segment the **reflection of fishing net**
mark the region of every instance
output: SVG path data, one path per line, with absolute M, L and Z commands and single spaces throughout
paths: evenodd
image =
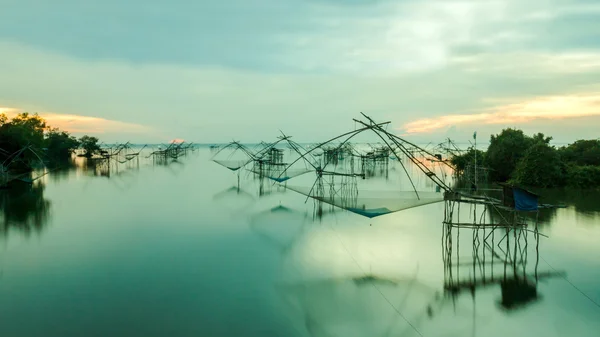
M 301 234 L 303 227 L 307 221 L 307 215 L 281 205 L 257 214 L 252 217 L 250 221 L 250 228 L 263 239 L 282 251 L 289 249 Z
M 216 201 L 227 208 L 233 211 L 240 211 L 245 209 L 251 206 L 251 204 L 255 201 L 253 196 L 249 193 L 237 187 L 233 186 L 214 195 L 212 199 Z
M 363 216 L 371 218 L 411 208 L 438 202 L 443 201 L 443 194 L 435 192 L 418 192 L 418 197 L 414 191 L 361 191 L 356 195 L 349 197 L 337 194 L 332 194 L 331 190 L 323 189 L 318 195 L 311 191 L 310 188 L 304 187 L 288 186 L 289 189 L 323 202 L 339 207 Z
M 279 286 L 282 294 L 287 302 L 301 312 L 305 327 L 311 336 L 398 336 L 417 335 L 413 324 L 420 322 L 422 317 L 427 315 L 427 308 L 434 295 L 433 289 L 421 284 L 415 279 L 396 280 L 376 277 L 364 277 L 317 280 Z M 403 320 L 394 309 L 402 313 Z

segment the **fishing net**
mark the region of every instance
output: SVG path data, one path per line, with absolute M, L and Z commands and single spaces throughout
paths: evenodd
M 248 164 L 248 163 L 253 160 L 249 159 L 226 160 L 228 159 L 223 160 L 213 159 L 213 163 L 214 162 L 231 170 L 232 171 L 236 171 Z
M 243 167 L 249 163 L 253 160 L 252 152 L 248 148 L 241 144 L 236 142 L 233 142 L 222 148 L 213 156 L 212 161 L 231 170 L 232 171 L 236 171 Z
M 371 218 L 403 210 L 438 202 L 443 201 L 443 194 L 436 192 L 428 192 L 420 191 L 416 193 L 413 191 L 378 191 L 372 190 L 366 191 L 362 191 L 352 194 L 345 194 L 337 193 L 332 195 L 329 189 L 322 190 L 319 196 L 314 190 L 307 187 L 289 186 L 287 188 L 312 198 L 347 210 L 366 217 Z
M 314 171 L 310 169 L 304 168 L 295 169 L 279 170 L 264 170 L 262 172 L 256 168 L 250 171 L 254 173 L 270 179 L 275 181 L 281 183 L 298 176 Z

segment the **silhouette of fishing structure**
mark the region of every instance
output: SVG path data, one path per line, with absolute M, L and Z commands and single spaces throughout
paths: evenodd
M 435 155 L 424 149 L 384 129 L 391 122 L 377 123 L 363 113 L 365 121 L 354 119 L 356 123 L 362 127 L 315 145 L 303 154 L 296 161 L 300 160 L 313 153 L 322 157 L 319 167 L 315 167 L 316 179 L 310 188 L 295 186 L 288 186 L 288 188 L 312 198 L 350 211 L 370 218 L 379 216 L 405 209 L 442 201 L 444 192 L 452 190 L 446 181 L 446 177 L 441 176 L 432 169 L 428 159 L 438 159 Z M 375 167 L 379 166 L 383 167 L 383 171 L 389 170 L 389 157 L 395 157 L 408 179 L 410 189 L 399 191 L 392 190 L 384 191 L 359 191 L 357 187 L 357 178 L 365 179 L 368 175 L 372 176 Z M 347 160 L 355 157 L 355 152 L 350 145 L 350 140 L 363 133 L 369 133 L 379 139 L 383 144 L 364 154 L 360 155 L 360 168 L 356 167 L 353 160 Z M 418 190 L 413 178 L 409 171 L 408 163 L 419 171 L 438 187 L 437 192 Z
M 469 153 L 475 153 L 474 160 L 465 164 L 465 167 L 461 170 L 455 170 L 456 184 L 462 186 L 456 186 L 455 189 L 464 188 L 473 190 L 478 189 L 482 185 L 487 186 L 491 184 L 490 175 L 492 169 L 482 164 L 481 159 L 477 160 L 476 155 L 477 146 L 476 141 L 476 133 L 473 135 L 474 139 L 474 143 L 469 140 L 470 146 L 466 149 L 461 149 L 455 142 L 448 138 L 443 142 L 436 145 L 434 149 L 438 154 L 440 161 L 443 160 L 449 163 L 451 158 Z M 442 160 L 442 154 L 442 153 L 446 154 Z
M 278 183 L 283 183 L 292 178 L 307 173 L 316 168 L 315 163 L 316 159 L 309 160 L 308 156 L 302 163 L 305 165 L 291 165 L 283 159 L 287 153 L 292 156 L 298 157 L 304 154 L 305 150 L 303 146 L 293 141 L 291 137 L 281 132 L 281 136 L 278 137 L 276 141 L 270 143 L 264 142 L 259 143 L 254 149 L 249 148 L 238 141 L 234 141 L 220 148 L 212 157 L 212 161 L 232 171 L 237 173 L 238 187 L 242 168 L 253 174 L 254 178 L 258 179 L 260 183 L 260 195 L 265 194 L 265 179 L 269 179 Z
M 0 149 L 0 158 L 3 160 L 0 163 L 0 188 L 7 188 L 11 182 L 18 181 L 24 182 L 30 184 L 48 174 L 50 170 L 46 169 L 46 165 L 40 154 L 35 150 L 33 146 L 26 146 L 19 150 L 9 154 L 7 151 Z M 24 167 L 29 168 L 33 167 L 38 169 L 32 172 L 28 169 L 24 171 L 19 167 Z M 33 154 L 33 160 L 24 155 L 27 153 Z
M 538 228 L 539 210 L 550 206 L 539 203 L 539 196 L 518 186 L 504 184 L 495 190 L 480 189 L 478 184 L 486 178 L 480 174 L 476 156 L 473 163 L 473 173 L 466 176 L 472 187 L 466 189 L 457 184 L 458 174 L 449 159 L 459 151 L 454 144 L 447 142 L 445 156 L 441 145 L 429 150 L 387 131 L 388 122 L 379 123 L 362 113 L 363 119 L 354 119 L 358 128 L 307 148 L 297 147 L 293 149 L 296 159 L 286 161 L 281 150 L 266 143 L 261 144 L 255 152 L 236 141 L 221 149 L 229 148 L 241 155 L 236 159 L 212 159 L 235 172 L 253 162 L 251 170 L 262 177 L 267 177 L 315 201 L 315 214 L 322 213 L 324 204 L 343 209 L 368 218 L 372 218 L 415 207 L 444 202 L 442 242 L 444 269 L 444 297 L 440 298 L 439 293 L 420 283 L 417 278 L 393 279 L 367 272 L 353 259 L 364 275 L 284 284 L 279 287 L 283 295 L 304 314 L 306 331 L 315 336 L 348 335 L 365 328 L 363 335 L 422 335 L 419 328 L 424 320 L 440 314 L 448 299 L 454 299 L 460 294 L 468 292 L 474 296 L 476 289 L 500 284 L 501 298 L 498 303 L 505 311 L 523 307 L 538 300 L 537 283 L 541 279 L 558 276 L 560 272 L 538 271 L 540 234 Z M 296 235 L 303 235 L 306 218 L 283 206 L 277 206 L 258 215 L 251 222 L 251 228 L 266 240 L 280 247 L 282 252 L 288 252 L 297 240 Z M 379 175 L 391 180 L 393 171 L 402 177 L 397 187 L 380 190 L 362 189 L 368 179 Z M 316 177 L 309 186 L 291 185 L 287 181 L 297 178 L 287 173 L 297 165 L 306 165 Z M 353 312 L 342 308 L 363 307 L 380 315 L 366 326 L 352 323 Z M 370 308 L 373 293 L 380 295 L 396 314 L 384 319 L 377 308 Z M 472 241 L 471 261 L 459 256 L 461 232 Z M 377 138 L 378 143 L 368 143 L 368 149 L 352 143 L 362 134 Z M 527 269 L 530 247 L 529 236 L 535 239 L 535 267 L 533 271 Z M 283 224 L 291 223 L 295 228 L 269 228 L 267 217 Z M 398 316 L 405 321 L 402 334 L 397 330 Z M 271 171 L 281 172 L 273 179 Z
M 277 192 L 285 192 L 285 187 L 288 180 L 305 174 L 315 170 L 316 166 L 316 158 L 309 157 L 293 166 L 289 165 L 289 158 L 298 158 L 306 151 L 303 146 L 295 142 L 288 136 L 281 132 L 281 136 L 274 142 L 270 143 L 263 142 L 259 145 L 259 149 L 253 154 L 252 167 L 248 170 L 253 173 L 254 177 L 259 183 L 259 196 L 271 194 Z
M 364 174 L 365 178 L 371 177 L 382 176 L 388 178 L 389 174 L 389 162 L 391 153 L 390 149 L 384 146 L 379 146 L 375 147 L 372 147 L 372 150 L 364 154 L 360 154 L 361 172 Z
M 244 145 L 237 141 L 232 141 L 232 142 L 222 147 L 213 155 L 211 160 L 216 163 L 234 172 L 238 171 L 240 169 L 245 166 L 253 160 L 254 156 L 251 150 Z M 229 154 L 222 158 L 219 157 L 220 154 L 224 156 L 227 150 Z
M 115 160 L 119 163 L 123 164 L 134 159 L 138 159 L 139 161 L 139 156 L 143 150 L 148 146 L 144 145 L 138 149 L 133 147 L 130 142 L 127 142 L 123 144 L 117 144 L 113 147 L 114 146 L 103 148 L 101 149 L 100 154 L 103 158 Z
M 123 178 L 140 169 L 140 158 L 145 159 L 152 159 L 152 164 L 157 165 L 171 167 L 171 164 L 182 164 L 177 160 L 186 155 L 191 151 L 194 151 L 193 143 L 172 143 L 167 145 L 163 144 L 149 153 L 147 149 L 149 145 L 134 145 L 129 142 L 109 145 L 102 144 L 101 149 L 98 154 L 86 159 L 84 164 L 87 168 L 91 168 L 94 176 L 110 178 L 116 177 Z M 126 189 L 130 182 L 124 181 L 122 186 L 116 186 L 122 190 Z
M 181 157 L 186 156 L 190 152 L 195 150 L 194 143 L 177 142 L 173 142 L 168 145 L 164 144 L 157 149 L 150 153 L 147 157 L 148 158 L 152 157 L 156 161 L 160 162 L 170 160 L 176 160 Z
M 529 231 L 524 226 L 504 227 L 496 226 L 492 227 L 484 226 L 469 228 L 469 232 L 466 237 L 471 242 L 463 243 L 463 251 L 460 250 L 461 240 L 461 230 L 466 227 L 446 223 L 443 228 L 442 241 L 444 268 L 444 289 L 447 294 L 454 299 L 462 293 L 469 293 L 474 297 L 477 289 L 500 285 L 502 297 L 498 304 L 506 310 L 513 310 L 530 304 L 540 299 L 537 289 L 538 281 L 552 277 L 561 276 L 565 273 L 553 271 L 539 271 L 539 243 L 541 234 L 537 230 Z M 534 251 L 534 266 L 532 271 L 529 264 L 530 251 Z M 494 210 L 489 210 L 489 216 L 493 216 Z M 464 233 L 462 241 L 466 240 Z M 455 212 L 450 209 L 446 212 Z M 529 242 L 532 236 L 533 242 Z

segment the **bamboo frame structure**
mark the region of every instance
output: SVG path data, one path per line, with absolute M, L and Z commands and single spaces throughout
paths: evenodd
M 466 204 L 457 199 L 446 202 L 442 230 L 442 254 L 444 265 L 444 292 L 454 300 L 462 292 L 470 292 L 473 297 L 476 290 L 494 285 L 500 285 L 502 290 L 500 306 L 506 310 L 512 310 L 534 301 L 538 298 L 537 287 L 539 281 L 546 278 L 562 276 L 562 272 L 539 271 L 539 243 L 541 234 L 538 229 L 537 216 L 533 223 L 524 219 L 515 209 L 499 209 L 495 203 L 478 203 Z M 534 241 L 535 261 L 533 269 L 528 268 L 531 235 Z M 461 250 L 461 233 L 468 229 L 466 248 Z M 471 256 L 462 255 L 467 250 Z

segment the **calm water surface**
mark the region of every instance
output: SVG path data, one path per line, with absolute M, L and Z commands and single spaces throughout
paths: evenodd
M 449 276 L 443 257 L 442 236 L 443 202 L 412 209 L 370 220 L 348 212 L 326 208 L 321 218 L 314 216 L 314 203 L 303 196 L 268 183 L 262 186 L 243 172 L 237 189 L 237 175 L 210 161 L 208 148 L 168 165 L 154 165 L 149 161 L 131 162 L 111 171 L 110 177 L 95 174 L 94 169 L 82 167 L 49 174 L 32 187 L 0 192 L 3 226 L 0 235 L 0 336 L 429 336 L 599 336 L 600 327 L 600 283 L 600 193 L 573 191 L 546 191 L 546 202 L 564 203 L 569 207 L 540 213 L 540 232 L 548 236 L 539 238 L 539 246 L 531 233 L 518 254 L 527 258 L 526 266 L 517 270 L 491 261 L 473 263 L 473 232 L 461 230 L 452 243 L 460 258 Z M 518 288 L 506 280 L 515 275 L 528 275 L 528 286 Z M 530 293 L 532 287 L 535 299 L 519 305 L 514 293 Z M 453 292 L 443 290 L 447 283 L 478 285 Z

